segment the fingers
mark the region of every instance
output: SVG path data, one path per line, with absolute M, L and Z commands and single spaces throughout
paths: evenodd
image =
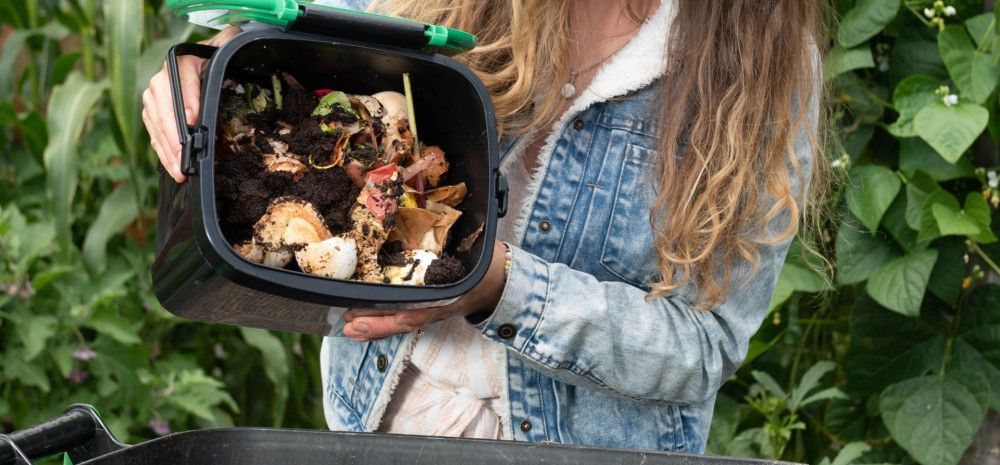
M 230 26 L 218 33 L 214 36 L 200 43 L 217 47 L 225 44 L 235 36 L 242 31 L 238 26 Z
M 433 309 L 424 309 L 420 310 L 407 310 L 398 312 L 392 315 L 356 317 L 343 328 L 344 335 L 360 342 L 381 339 L 392 335 L 416 331 L 422 327 L 433 318 L 437 311 Z
M 392 315 L 398 312 L 400 310 L 388 310 L 366 309 L 350 309 L 344 313 L 343 318 L 345 322 L 350 322 L 354 319 L 360 317 L 366 317 L 381 316 Z
M 183 182 L 186 178 L 181 171 L 181 145 L 176 120 L 169 74 L 166 66 L 150 80 L 149 88 L 143 93 L 143 121 L 150 136 L 151 144 L 159 159 L 169 174 L 178 182 Z M 178 71 L 186 124 L 193 125 L 199 119 L 201 95 L 201 74 L 207 60 L 192 56 L 183 56 L 178 58 Z M 238 27 L 231 26 L 203 43 L 220 47 L 241 31 Z
M 150 136 L 151 145 L 159 160 L 167 172 L 176 182 L 181 183 L 187 179 L 180 171 L 180 162 L 179 158 L 175 158 L 164 149 L 167 145 L 164 135 L 158 123 L 158 119 L 155 115 L 151 115 L 148 109 L 152 109 L 155 113 L 155 106 L 152 106 L 152 97 L 148 90 L 143 95 L 143 100 L 145 108 L 142 111 L 142 119 L 147 130 Z
M 185 113 L 187 125 L 193 125 L 197 122 L 200 111 L 201 73 L 207 61 L 196 57 L 188 56 L 178 58 L 178 68 Z

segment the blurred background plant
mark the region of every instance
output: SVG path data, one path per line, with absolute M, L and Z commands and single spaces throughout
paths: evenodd
M 999 8 L 981 0 L 830 0 L 837 17 L 824 67 L 830 102 L 829 141 L 825 160 L 843 179 L 828 206 L 833 213 L 814 241 L 836 264 L 831 277 L 815 271 L 818 265 L 795 245 L 780 277 L 769 317 L 752 341 L 746 363 L 720 392 L 707 452 L 836 465 L 885 463 L 939 465 L 986 462 L 1000 432 L 1000 262 L 1000 184 L 998 81 L 1000 74 Z M 319 338 L 186 322 L 168 315 L 152 295 L 148 270 L 151 261 L 158 171 L 139 118 L 140 90 L 161 66 L 167 46 L 210 34 L 171 18 L 159 0 L 3 0 L 0 9 L 0 279 L 0 432 L 35 424 L 77 401 L 96 405 L 121 439 L 139 441 L 174 431 L 223 425 L 323 428 L 318 361 Z
M 121 438 L 134 441 L 187 429 L 236 424 L 243 425 L 318 427 L 322 425 L 317 356 L 319 338 L 186 322 L 167 314 L 154 297 L 148 272 L 152 258 L 158 170 L 140 119 L 140 94 L 153 74 L 161 68 L 166 50 L 173 43 L 204 38 L 208 33 L 171 17 L 161 1 L 111 0 L 5 0 L 0 3 L 0 161 L 0 432 L 36 423 L 79 401 L 94 404 Z

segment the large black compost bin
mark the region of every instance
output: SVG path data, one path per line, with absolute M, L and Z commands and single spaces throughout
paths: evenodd
M 128 447 L 116 440 L 90 406 L 74 405 L 63 416 L 41 425 L 0 438 L 0 465 L 30 465 L 30 460 L 66 451 L 75 465 L 286 465 L 507 465 L 516 464 L 641 465 L 780 465 L 784 462 L 702 456 L 675 453 L 606 449 L 561 445 L 379 434 L 256 428 L 233 428 L 201 430 L 177 433 Z
M 157 252 L 152 274 L 155 293 L 166 309 L 179 316 L 200 321 L 327 335 L 336 327 L 343 308 L 414 308 L 449 303 L 470 290 L 481 280 L 490 264 L 497 217 L 506 211 L 506 186 L 498 172 L 497 137 L 491 101 L 482 83 L 467 67 L 445 55 L 407 46 L 407 34 L 413 23 L 388 20 L 366 14 L 341 11 L 334 15 L 301 15 L 306 27 L 244 32 L 220 48 L 194 44 L 179 44 L 168 53 L 168 67 L 172 70 L 181 137 L 184 142 L 182 169 L 190 180 L 178 185 L 166 173 L 161 174 L 156 233 Z M 468 271 L 464 279 L 449 285 L 405 286 L 338 280 L 251 263 L 234 252 L 221 231 L 217 211 L 214 173 L 217 119 L 221 88 L 225 79 L 265 80 L 278 70 L 293 75 L 307 88 L 335 87 L 358 95 L 388 90 L 402 91 L 402 73 L 410 73 L 421 138 L 441 146 L 452 162 L 446 183 L 465 182 L 470 191 L 462 205 L 463 214 L 452 230 L 453 237 L 465 237 L 482 226 L 484 231 L 469 252 L 447 251 L 462 261 Z M 185 126 L 175 62 L 179 55 L 196 55 L 210 59 L 202 84 L 202 110 L 196 126 Z

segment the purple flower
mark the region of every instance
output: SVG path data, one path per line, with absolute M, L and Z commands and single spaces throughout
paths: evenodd
M 88 372 L 76 369 L 71 369 L 68 375 L 69 379 L 76 384 L 80 384 L 84 382 L 89 376 Z
M 89 361 L 94 359 L 98 355 L 95 351 L 90 348 L 86 346 L 82 346 L 73 352 L 73 358 L 80 361 Z
M 167 435 L 171 433 L 170 427 L 168 421 L 164 419 L 150 419 L 148 423 L 149 426 L 155 434 L 159 436 L 163 436 Z

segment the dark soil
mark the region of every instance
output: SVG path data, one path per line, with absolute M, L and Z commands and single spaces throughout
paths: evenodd
M 461 261 L 449 255 L 443 255 L 442 257 L 432 262 L 425 273 L 424 280 L 425 284 L 429 285 L 438 284 L 448 284 L 456 282 L 465 275 L 466 271 Z
M 271 137 L 287 143 L 291 152 L 304 157 L 309 154 L 331 154 L 336 138 L 321 132 L 318 120 L 310 115 L 318 100 L 311 93 L 284 86 L 283 91 L 283 108 L 255 116 L 247 121 L 256 129 L 254 136 L 246 140 L 234 152 L 221 141 L 217 147 L 215 183 L 220 224 L 226 238 L 232 243 L 239 243 L 251 238 L 253 225 L 263 216 L 271 200 L 283 196 L 294 196 L 311 203 L 322 214 L 327 225 L 334 235 L 353 229 L 353 224 L 349 216 L 350 209 L 360 191 L 340 167 L 321 170 L 309 169 L 297 183 L 289 172 L 267 173 L 262 158 L 272 150 L 266 138 Z M 223 91 L 223 114 L 219 122 L 224 122 L 240 102 L 232 100 L 245 98 L 231 91 Z M 291 124 L 294 130 L 286 136 L 277 136 L 277 119 Z M 301 161 L 308 166 L 308 160 Z

